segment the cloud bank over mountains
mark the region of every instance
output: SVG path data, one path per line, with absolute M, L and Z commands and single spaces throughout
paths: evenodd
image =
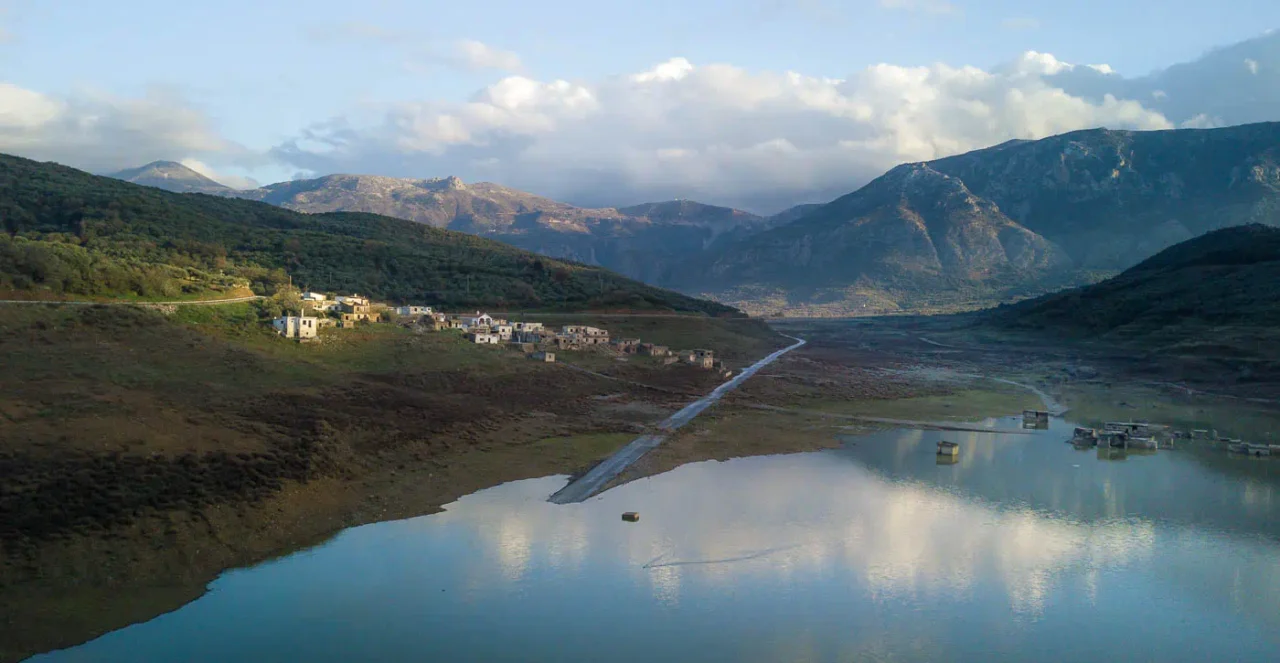
M 696 63 L 677 57 L 643 71 L 592 81 L 545 80 L 522 74 L 505 75 L 461 102 L 426 99 L 383 106 L 371 115 L 338 116 L 299 130 L 295 137 L 267 149 L 250 149 L 218 134 L 210 120 L 179 96 L 159 89 L 137 99 L 88 92 L 59 98 L 0 82 L 0 151 L 65 163 L 100 172 L 162 159 L 196 160 L 212 169 L 249 168 L 267 163 L 318 174 L 341 172 L 413 177 L 456 175 L 468 181 L 487 180 L 580 204 L 613 205 L 681 196 L 768 212 L 799 202 L 824 200 L 853 189 L 898 163 L 931 159 L 1019 138 L 1034 139 L 1077 129 L 1101 127 L 1145 130 L 1213 126 L 1280 118 L 1280 36 L 1270 34 L 1139 79 L 1126 79 L 1104 65 L 1073 65 L 1036 51 L 991 69 L 941 64 L 918 68 L 877 63 L 836 80 L 791 72 L 750 71 L 727 64 Z M 518 71 L 519 56 L 478 42 L 458 42 L 455 53 L 460 66 Z

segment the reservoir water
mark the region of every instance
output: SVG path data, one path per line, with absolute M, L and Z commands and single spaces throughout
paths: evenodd
M 694 464 L 604 493 L 580 504 L 555 505 L 545 500 L 567 483 L 564 476 L 510 483 L 464 497 L 439 514 L 348 529 L 321 546 L 219 577 L 206 595 L 181 609 L 32 661 L 741 661 L 1280 661 L 1280 461 L 1257 461 L 1178 449 L 1110 459 L 1064 444 L 1071 424 L 1054 420 L 1051 429 L 1028 435 L 896 431 L 849 439 L 842 450 Z M 956 464 L 939 463 L 934 450 L 942 438 L 962 445 Z M 639 511 L 639 523 L 622 522 L 622 511 Z

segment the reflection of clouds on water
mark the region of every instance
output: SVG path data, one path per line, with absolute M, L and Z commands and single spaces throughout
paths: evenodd
M 1001 592 L 1014 615 L 1034 619 L 1043 614 L 1047 600 L 1068 580 L 1095 604 L 1104 593 L 1108 571 L 1142 569 L 1176 582 L 1229 601 L 1238 610 L 1280 609 L 1280 571 L 1273 546 L 1242 555 L 1241 542 L 1194 530 L 1179 530 L 1173 542 L 1163 540 L 1154 522 L 1133 517 L 1084 522 L 1026 508 L 1003 508 L 925 484 L 887 480 L 834 454 L 804 455 L 689 465 L 663 476 L 630 484 L 581 505 L 554 506 L 537 499 L 484 499 L 481 493 L 450 506 L 447 518 L 475 527 L 506 581 L 520 580 L 532 560 L 569 575 L 589 560 L 607 564 L 624 559 L 627 573 L 664 605 L 677 606 L 689 585 L 724 592 L 742 583 L 803 584 L 838 573 L 852 573 L 862 595 L 878 600 L 965 599 L 980 587 Z M 643 512 L 640 524 L 620 523 L 618 513 L 636 508 Z M 544 499 L 549 484 L 545 480 L 527 489 Z M 1251 584 L 1269 589 L 1264 593 L 1231 590 Z M 1182 563 L 1164 560 L 1171 544 Z M 526 489 L 511 485 L 495 489 L 495 494 Z M 1191 538 L 1184 546 L 1177 537 Z
M 585 660 L 884 661 L 907 660 L 1280 660 L 1280 554 L 1266 483 L 1227 482 L 1182 454 L 1084 466 L 1057 441 L 965 438 L 964 464 L 937 465 L 931 448 L 938 434 L 913 432 L 904 446 L 888 435 L 842 451 L 697 464 L 615 489 L 585 503 L 559 506 L 545 502 L 565 482 L 562 476 L 512 483 L 463 498 L 438 515 L 356 528 L 313 550 L 220 578 L 214 591 L 183 609 L 43 660 L 92 661 L 178 660 L 212 663 L 228 660 Z M 623 511 L 641 512 L 637 523 L 621 522 Z M 1125 501 L 1143 517 L 1123 515 Z

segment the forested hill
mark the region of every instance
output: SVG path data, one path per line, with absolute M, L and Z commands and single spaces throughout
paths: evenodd
M 669 310 L 724 315 L 738 315 L 735 309 L 642 284 L 602 269 L 540 256 L 498 242 L 389 217 L 354 213 L 304 214 L 257 202 L 199 194 L 178 194 L 93 175 L 60 165 L 0 155 L 0 282 L 0 290 L 67 296 L 177 297 L 228 289 L 247 282 L 259 293 L 270 293 L 292 276 L 293 284 L 323 290 L 355 292 L 395 301 L 423 302 L 446 307 L 515 307 L 561 309 Z
M 1143 339 L 1157 335 L 1171 339 L 1196 337 L 1198 343 L 1223 344 L 1243 329 L 1266 330 L 1269 338 L 1280 323 L 1280 300 L 1276 297 L 1280 281 L 1280 229 L 1256 224 L 1217 230 L 1169 248 L 1115 277 L 1093 285 L 995 309 L 989 313 L 990 319 L 1001 326 L 1083 336 Z

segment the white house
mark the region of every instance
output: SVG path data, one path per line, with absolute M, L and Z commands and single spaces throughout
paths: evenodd
M 514 331 L 531 332 L 541 331 L 545 325 L 540 322 L 532 322 L 516 321 L 511 323 Z
M 273 320 L 273 326 L 282 337 L 300 340 L 317 338 L 318 319 L 313 317 L 297 316 L 286 315 Z
M 308 302 L 322 302 L 327 300 L 326 294 L 314 292 L 306 292 L 302 294 L 302 300 Z
M 368 298 L 353 294 L 349 296 L 344 296 L 340 295 L 335 297 L 335 301 L 340 304 L 358 305 L 363 306 L 368 306 L 369 302 Z
M 484 314 L 477 311 L 475 317 L 468 317 L 464 319 L 464 327 L 469 329 L 475 327 L 485 327 L 492 328 L 495 324 L 495 320 L 487 314 Z
M 394 310 L 398 315 L 405 316 L 411 316 L 432 315 L 434 310 L 430 307 L 424 306 L 407 305 L 398 307 Z
M 514 330 L 512 325 L 508 324 L 497 324 L 491 328 L 492 333 L 496 333 L 500 338 L 504 342 L 512 340 L 513 332 Z

